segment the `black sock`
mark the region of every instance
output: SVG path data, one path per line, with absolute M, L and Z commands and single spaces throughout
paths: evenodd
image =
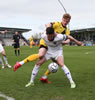
M 15 50 L 15 54 L 17 57 L 17 50 Z
M 20 55 L 20 50 L 18 50 L 18 55 Z

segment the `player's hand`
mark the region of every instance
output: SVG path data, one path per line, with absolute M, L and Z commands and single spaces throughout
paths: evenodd
M 79 46 L 84 46 L 84 44 L 83 43 L 79 41 L 77 44 Z
M 84 46 L 84 44 L 83 42 L 81 46 Z

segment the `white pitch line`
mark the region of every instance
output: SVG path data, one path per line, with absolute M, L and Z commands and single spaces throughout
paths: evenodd
M 0 97 L 2 97 L 8 100 L 16 100 L 14 98 L 7 96 L 4 94 L 0 92 Z
M 92 52 L 85 52 L 85 54 L 90 54 L 94 52 L 95 51 L 90 51 Z

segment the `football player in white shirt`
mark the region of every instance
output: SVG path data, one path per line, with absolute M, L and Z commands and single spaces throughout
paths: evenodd
M 32 71 L 30 82 L 28 84 L 27 83 L 25 87 L 32 86 L 34 85 L 34 80 L 38 72 L 41 65 L 46 61 L 50 59 L 51 59 L 55 60 L 58 65 L 59 65 L 66 75 L 70 82 L 71 86 L 71 88 L 75 88 L 76 86 L 76 85 L 72 78 L 71 74 L 69 70 L 65 65 L 64 67 L 64 63 L 63 50 L 62 43 L 63 39 L 65 41 L 67 39 L 71 39 L 69 40 L 73 41 L 78 45 L 83 45 L 83 43 L 73 38 L 72 36 L 68 35 L 64 35 L 55 33 L 53 28 L 52 27 L 48 27 L 46 30 L 46 34 L 41 35 L 41 38 L 43 38 L 45 42 L 46 46 L 47 44 L 48 49 L 45 55 L 41 60 L 40 58 L 34 67 Z
M 8 62 L 5 51 L 1 43 L 0 44 L 0 52 L 2 55 L 6 65 L 8 68 L 12 68 L 11 67 L 8 63 Z M 5 66 L 4 65 L 2 58 L 0 56 L 0 62 L 2 66 L 2 68 L 3 70 Z M 6 30 L 1 32 L 0 33 L 0 34 L 4 34 L 8 31 Z M 4 45 L 4 43 L 3 39 L 0 39 L 3 43 Z

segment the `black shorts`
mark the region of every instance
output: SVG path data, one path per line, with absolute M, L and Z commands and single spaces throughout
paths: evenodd
M 20 48 L 20 44 L 19 43 L 15 43 L 17 44 L 14 44 L 14 48 Z
M 48 50 L 48 48 L 46 46 L 42 45 L 40 45 L 39 49 L 42 48 L 44 48 Z

